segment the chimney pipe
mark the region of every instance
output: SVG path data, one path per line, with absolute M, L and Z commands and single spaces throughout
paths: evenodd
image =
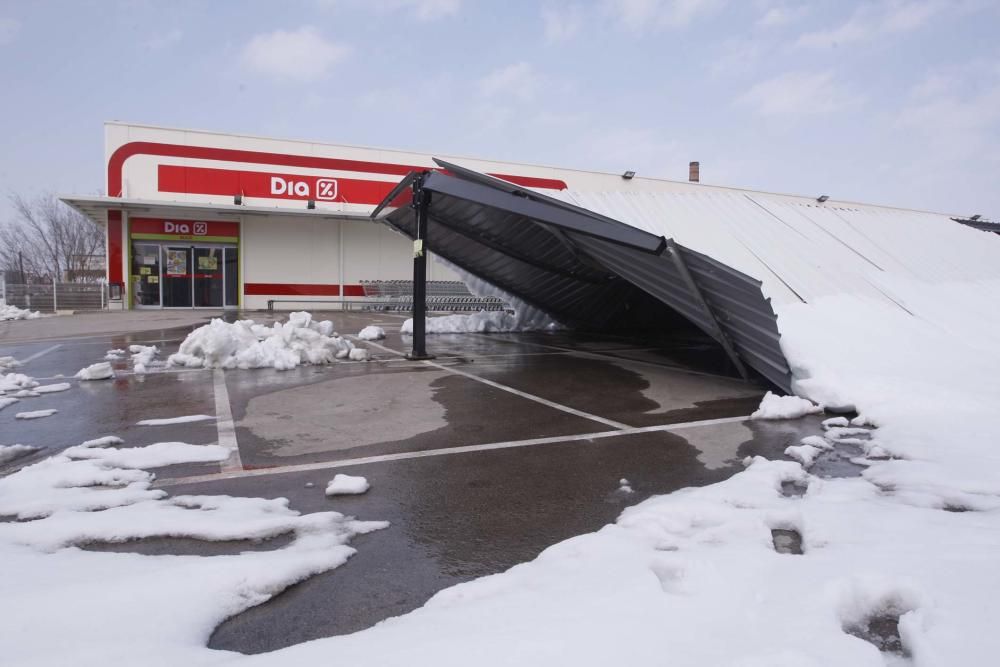
M 695 183 L 700 182 L 700 162 L 696 161 L 689 162 L 689 181 Z

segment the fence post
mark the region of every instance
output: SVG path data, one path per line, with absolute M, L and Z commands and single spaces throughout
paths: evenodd
M 58 310 L 57 303 L 57 278 L 53 276 L 52 283 L 53 291 L 52 295 L 53 307 L 53 312 L 56 312 Z
M 6 304 L 6 280 L 4 275 L 0 274 L 0 301 Z

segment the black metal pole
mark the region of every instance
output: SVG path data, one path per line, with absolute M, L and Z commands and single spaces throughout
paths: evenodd
M 415 215 L 414 263 L 413 284 L 413 348 L 407 358 L 416 360 L 434 358 L 426 352 L 426 266 L 428 209 L 430 201 L 431 193 L 422 188 L 425 174 L 414 180 L 412 205 Z

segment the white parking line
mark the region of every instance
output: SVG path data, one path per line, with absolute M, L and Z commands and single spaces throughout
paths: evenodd
M 225 371 L 215 368 L 213 377 L 216 417 L 218 444 L 230 450 L 230 457 L 221 463 L 221 469 L 223 473 L 242 471 L 243 467 L 237 441 L 228 392 L 225 381 Z
M 576 409 L 502 384 L 479 376 L 431 361 L 424 361 L 423 364 L 432 367 L 482 383 L 492 387 L 576 416 L 591 420 L 618 429 L 628 429 L 632 427 L 625 424 Z M 370 345 L 399 356 L 406 356 L 403 353 L 372 341 L 365 341 Z M 353 335 L 349 337 L 358 340 Z
M 631 428 L 574 435 L 557 436 L 471 445 L 401 453 L 370 456 L 343 460 L 281 466 L 248 470 L 230 471 L 214 474 L 159 480 L 155 485 L 159 487 L 233 479 L 348 467 L 369 464 L 484 451 L 609 438 L 636 434 L 656 432 L 668 432 L 718 424 L 747 421 L 748 415 L 671 424 Z
M 62 344 L 57 344 L 19 360 L 20 363 L 23 364 L 33 361 L 62 347 Z

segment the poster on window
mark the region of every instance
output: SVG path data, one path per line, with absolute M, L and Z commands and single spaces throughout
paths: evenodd
M 218 258 L 214 256 L 198 256 L 198 267 L 199 271 L 209 271 L 214 272 L 218 270 Z
M 188 250 L 180 250 L 166 249 L 166 275 L 182 275 L 187 274 L 187 260 Z

